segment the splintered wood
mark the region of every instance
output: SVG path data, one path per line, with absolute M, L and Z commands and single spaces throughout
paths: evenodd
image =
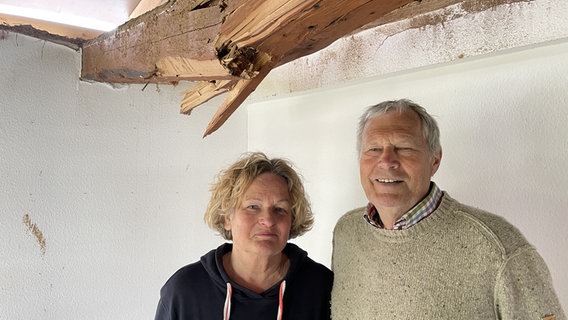
M 186 91 L 181 106 L 181 113 L 190 114 L 193 109 L 220 94 L 229 93 L 207 127 L 204 137 L 218 129 L 257 87 L 273 68 L 322 49 L 341 37 L 351 34 L 364 26 L 409 3 L 414 0 L 355 0 L 347 1 L 325 0 L 221 0 L 213 1 L 181 0 L 170 0 L 162 5 L 132 20 L 113 31 L 102 35 L 84 44 L 82 78 L 86 80 L 125 83 L 176 83 L 182 80 L 196 81 L 198 85 Z M 160 4 L 164 1 L 152 0 Z
M 180 113 L 189 115 L 193 109 L 207 101 L 213 97 L 222 94 L 231 90 L 237 82 L 237 80 L 211 80 L 213 81 L 200 82 L 195 86 L 185 91 L 184 99 L 182 100 Z

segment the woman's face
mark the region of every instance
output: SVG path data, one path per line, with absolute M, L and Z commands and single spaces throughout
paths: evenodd
M 292 205 L 286 181 L 281 177 L 272 173 L 264 173 L 255 178 L 243 195 L 233 213 L 226 217 L 224 229 L 231 231 L 233 240 L 233 251 L 268 257 L 280 254 L 288 241 L 291 227 L 292 215 L 291 209 Z

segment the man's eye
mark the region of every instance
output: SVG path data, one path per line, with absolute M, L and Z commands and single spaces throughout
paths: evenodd
M 368 156 L 379 156 L 381 153 L 381 149 L 379 148 L 370 148 L 364 153 Z

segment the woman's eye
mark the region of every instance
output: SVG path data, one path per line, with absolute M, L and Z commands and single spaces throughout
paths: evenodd
M 275 208 L 275 211 L 280 214 L 287 214 L 287 210 L 284 208 Z

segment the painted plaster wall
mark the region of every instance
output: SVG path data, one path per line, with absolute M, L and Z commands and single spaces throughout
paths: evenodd
M 407 19 L 369 29 L 338 40 L 323 50 L 289 63 L 272 71 L 257 89 L 252 99 L 270 98 L 277 95 L 339 85 L 348 81 L 352 81 L 432 66 L 438 64 L 458 61 L 484 55 L 496 54 L 501 51 L 535 45 L 568 38 L 568 1 L 548 0 L 529 0 L 489 7 L 483 12 L 474 12 L 467 6 L 458 4 Z M 482 0 L 477 2 L 487 4 L 496 2 Z M 463 1 L 470 4 L 477 1 Z
M 330 265 L 332 230 L 338 218 L 349 210 L 367 204 L 359 182 L 355 135 L 357 119 L 366 107 L 390 99 L 409 98 L 422 105 L 436 116 L 441 128 L 443 155 L 441 166 L 433 180 L 457 200 L 502 215 L 521 230 L 537 248 L 549 266 L 561 303 L 568 309 L 568 276 L 565 271 L 568 258 L 568 214 L 568 172 L 566 168 L 568 156 L 568 38 L 534 46 L 502 51 L 494 54 L 369 78 L 287 95 L 282 94 L 265 101 L 261 99 L 248 105 L 249 129 L 249 150 L 264 150 L 270 154 L 292 159 L 306 178 L 306 186 L 316 214 L 316 222 L 313 230 L 295 241 L 315 259 Z M 411 50 L 397 45 L 385 50 L 387 60 Z
M 202 217 L 209 195 L 208 186 L 217 172 L 247 149 L 246 109 L 239 111 L 224 125 L 223 130 L 203 139 L 202 135 L 220 100 L 198 107 L 190 117 L 178 114 L 183 87 L 133 85 L 114 88 L 107 85 L 79 81 L 80 54 L 64 47 L 15 34 L 3 34 L 0 49 L 0 320 L 153 319 L 160 288 L 169 276 L 180 267 L 199 258 L 205 252 L 222 242 L 204 225 Z
M 289 157 L 303 173 L 317 215 L 314 230 L 295 241 L 308 250 L 313 258 L 329 265 L 331 252 L 331 233 L 336 220 L 347 210 L 366 203 L 359 186 L 354 141 L 355 120 L 365 106 L 385 99 L 409 97 L 423 104 L 439 118 L 445 155 L 435 181 L 457 199 L 499 213 L 518 226 L 539 249 L 549 265 L 564 307 L 568 306 L 568 277 L 564 271 L 567 259 L 566 218 L 568 177 L 562 164 L 568 161 L 568 132 L 566 128 L 568 93 L 566 1 L 536 0 L 499 7 L 485 13 L 450 19 L 442 26 L 407 27 L 408 21 L 375 28 L 339 41 L 323 51 L 273 70 L 245 105 L 211 136 L 201 140 L 202 133 L 223 96 L 195 110 L 190 117 L 178 115 L 182 87 L 131 86 L 117 87 L 79 82 L 80 54 L 65 48 L 14 34 L 0 36 L 0 160 L 0 319 L 152 319 L 161 284 L 179 267 L 193 261 L 221 242 L 201 221 L 208 196 L 207 188 L 214 175 L 244 150 L 263 150 L 272 155 Z

